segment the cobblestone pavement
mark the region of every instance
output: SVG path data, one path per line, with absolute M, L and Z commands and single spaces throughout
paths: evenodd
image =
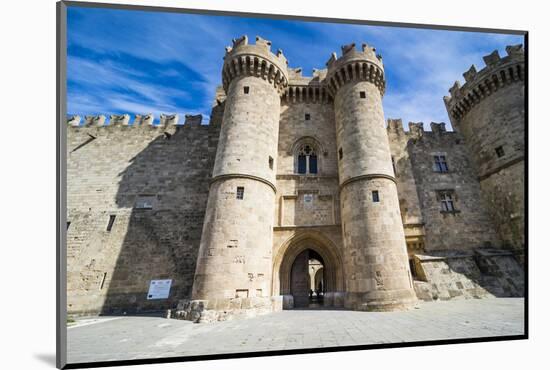
M 340 310 L 298 310 L 284 311 L 248 319 L 206 324 L 194 324 L 187 321 L 143 316 L 105 317 L 94 321 L 89 318 L 81 325 L 68 328 L 68 363 L 181 356 L 305 348 L 331 347 L 346 345 L 408 342 L 416 341 L 512 335 L 524 334 L 523 298 L 496 298 L 491 299 L 419 303 L 416 308 L 401 312 L 377 313 Z

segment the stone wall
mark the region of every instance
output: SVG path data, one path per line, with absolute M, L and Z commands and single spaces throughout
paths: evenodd
M 431 253 L 427 255 L 415 255 L 415 263 L 419 279 L 415 281 L 415 288 L 418 298 L 426 301 L 437 300 L 464 299 L 495 297 L 515 297 L 524 295 L 524 279 L 523 270 L 513 254 L 508 251 L 482 248 L 471 252 L 442 251 Z
M 525 228 L 525 220 L 524 216 L 525 212 L 524 204 L 525 196 L 525 177 L 524 162 L 520 161 L 506 168 L 502 169 L 496 173 L 480 182 L 483 196 L 485 201 L 495 218 L 496 227 L 503 241 L 503 245 L 514 249 L 520 259 L 523 259 L 524 251 L 523 247 Z
M 67 156 L 68 252 L 68 313 L 88 314 L 153 310 L 173 307 L 177 300 L 190 295 L 208 192 L 208 184 L 211 174 L 219 129 L 214 120 L 211 125 L 187 124 L 180 126 L 156 127 L 149 125 L 138 126 L 68 127 Z M 172 286 L 168 300 L 146 300 L 151 279 L 172 279 Z M 145 200 L 151 203 L 151 209 L 137 209 L 135 204 Z M 111 228 L 106 230 L 114 216 Z
M 457 132 L 446 132 L 441 124 L 432 124 L 432 131 L 424 131 L 422 125 L 411 125 L 411 129 L 407 134 L 406 148 L 410 161 L 425 230 L 425 240 L 424 247 L 426 251 L 443 250 L 469 250 L 489 245 L 500 246 L 501 242 L 495 230 L 495 226 L 487 211 L 481 197 L 481 188 L 462 138 Z M 438 193 L 443 190 L 452 190 L 455 212 L 442 211 Z M 440 173 L 435 170 L 434 155 L 445 155 L 449 172 Z

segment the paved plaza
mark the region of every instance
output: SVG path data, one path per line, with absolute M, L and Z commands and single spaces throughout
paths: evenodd
M 342 310 L 296 310 L 284 311 L 248 319 L 202 324 L 196 324 L 186 321 L 148 316 L 134 316 L 87 318 L 77 320 L 76 324 L 68 328 L 68 363 L 201 355 L 220 353 L 230 353 L 371 344 L 514 335 L 524 334 L 524 298 L 494 298 L 432 302 L 421 302 L 413 309 L 401 312 L 361 312 Z

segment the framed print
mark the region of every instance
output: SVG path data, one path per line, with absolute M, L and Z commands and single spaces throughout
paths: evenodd
M 69 368 L 471 342 L 527 339 L 527 129 L 528 35 L 526 31 L 390 23 L 379 20 L 352 20 L 76 2 L 58 2 L 58 368 Z

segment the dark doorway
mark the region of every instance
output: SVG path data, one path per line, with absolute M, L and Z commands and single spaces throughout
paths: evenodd
M 306 249 L 297 256 L 292 265 L 290 281 L 290 291 L 293 296 L 295 308 L 313 308 L 322 307 L 325 289 L 324 266 L 323 258 L 316 252 L 310 249 Z

